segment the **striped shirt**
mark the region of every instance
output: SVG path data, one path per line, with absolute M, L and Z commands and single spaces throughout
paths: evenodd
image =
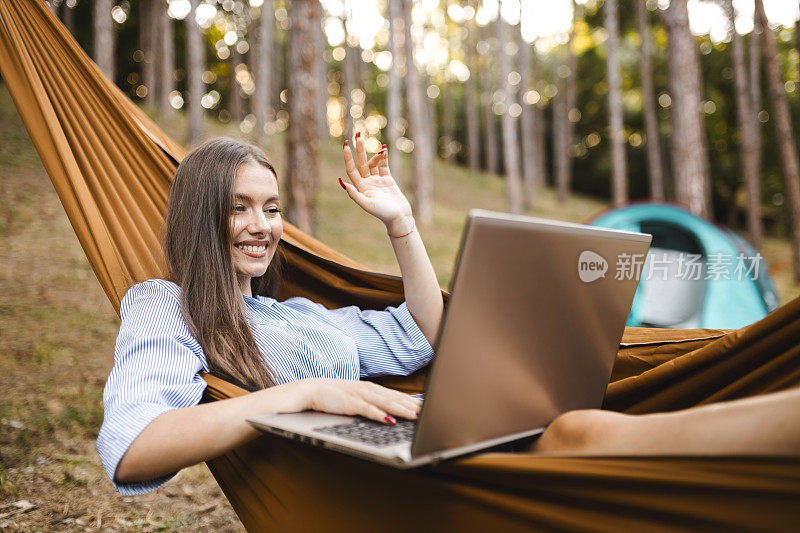
M 150 422 L 166 411 L 198 404 L 207 385 L 198 372 L 209 370 L 203 350 L 187 327 L 180 309 L 180 288 L 171 282 L 155 279 L 132 286 L 121 302 L 121 325 L 115 348 L 114 365 L 104 389 L 104 421 L 97 440 L 97 448 L 107 474 L 118 491 L 126 496 L 154 490 L 175 474 L 144 482 L 118 483 L 113 479 L 118 463 L 131 444 Z M 405 303 L 382 311 L 362 310 L 354 306 L 330 310 L 305 298 L 298 297 L 279 302 L 272 298 L 244 296 L 253 335 L 262 354 L 266 355 L 279 384 L 306 378 L 330 378 L 354 380 L 377 375 L 407 375 L 427 364 L 433 356 L 433 350 L 409 312 Z

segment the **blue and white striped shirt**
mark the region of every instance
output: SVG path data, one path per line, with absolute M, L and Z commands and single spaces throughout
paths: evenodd
M 135 285 L 126 294 L 121 303 L 122 322 L 116 343 L 114 365 L 104 389 L 104 421 L 98 437 L 97 448 L 107 474 L 119 492 L 127 495 L 140 494 L 157 488 L 175 474 L 145 482 L 118 483 L 113 480 L 117 465 L 131 444 L 150 422 L 166 411 L 198 404 L 207 385 L 198 372 L 209 370 L 203 350 L 188 329 L 180 311 L 180 288 L 171 282 L 157 279 Z M 407 375 L 427 364 L 433 356 L 433 350 L 404 304 L 381 311 L 361 310 L 355 306 L 330 310 L 305 298 L 298 297 L 279 302 L 272 298 L 244 296 L 254 336 L 261 352 L 266 355 L 279 383 L 308 378 L 331 378 L 355 380 L 364 377 L 383 375 Z

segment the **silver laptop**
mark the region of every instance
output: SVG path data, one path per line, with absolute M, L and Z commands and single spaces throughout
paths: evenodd
M 600 408 L 651 239 L 649 235 L 473 209 L 469 213 L 451 287 L 451 296 L 436 343 L 436 355 L 430 369 L 421 411 L 417 421 L 401 420 L 394 427 L 358 417 L 334 415 L 310 411 L 254 417 L 247 421 L 262 430 L 400 468 L 412 468 L 540 434 L 556 416 L 572 409 Z

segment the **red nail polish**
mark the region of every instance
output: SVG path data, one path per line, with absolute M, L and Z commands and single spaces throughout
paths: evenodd
M 348 140 L 345 140 L 344 143 L 344 148 L 347 148 L 348 146 Z
M 387 148 L 387 145 L 386 144 L 382 144 L 381 149 L 383 150 Z
M 347 190 L 345 185 L 342 179 L 340 178 L 338 178 L 339 183 L 344 190 Z
M 416 412 L 416 415 L 419 416 L 420 414 L 420 412 Z
M 355 139 L 359 139 L 361 135 L 361 133 L 359 132 L 357 132 L 355 137 L 357 138 Z
M 397 420 L 392 417 L 387 415 L 384 419 L 387 423 L 391 425 L 395 425 Z

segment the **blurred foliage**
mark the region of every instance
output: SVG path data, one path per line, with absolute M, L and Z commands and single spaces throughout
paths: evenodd
M 573 190 L 604 199 L 610 198 L 611 153 L 607 140 L 607 96 L 605 50 L 601 0 L 591 0 L 580 7 L 572 47 L 578 57 L 577 102 L 580 117 L 576 124 L 573 142 Z M 698 36 L 697 43 L 702 69 L 706 102 L 714 110 L 705 114 L 709 157 L 712 177 L 714 215 L 717 220 L 737 228 L 744 227 L 746 201 L 740 163 L 733 91 L 733 74 L 730 42 L 713 43 L 708 36 Z M 632 199 L 648 196 L 646 151 L 640 75 L 638 61 L 641 39 L 635 28 L 633 0 L 620 0 L 621 60 L 625 125 L 629 140 L 627 151 L 630 195 Z M 763 213 L 768 233 L 780 236 L 787 234 L 787 214 L 783 200 L 783 183 L 775 134 L 769 118 L 770 104 L 762 61 L 762 109 L 767 111 L 762 125 L 763 145 Z M 141 63 L 134 60 L 139 43 L 139 0 L 123 0 L 128 20 L 116 26 L 118 38 L 116 83 L 135 101 L 141 101 L 134 92 L 141 81 Z M 443 106 L 454 105 L 456 146 L 462 147 L 457 153 L 457 161 L 466 165 L 466 133 L 463 84 L 440 71 L 422 79 L 443 89 L 429 106 L 436 114 L 437 137 L 444 135 Z M 226 108 L 231 88 L 231 59 L 219 60 L 215 45 L 224 35 L 224 25 L 212 24 L 205 34 L 207 70 L 214 74 L 205 89 L 220 92 L 219 104 L 210 112 L 223 122 L 230 120 Z M 552 147 L 552 99 L 547 95 L 562 84 L 557 78 L 558 67 L 566 61 L 566 45 L 560 44 L 538 55 L 540 79 L 528 81 L 527 89 L 534 88 L 542 95 L 538 105 L 544 107 L 549 151 Z M 793 29 L 778 27 L 781 64 L 793 117 L 800 118 L 798 58 Z M 359 70 L 361 86 L 366 93 L 365 117 L 372 113 L 385 114 L 386 96 L 386 74 L 372 63 L 361 63 Z M 668 36 L 656 10 L 649 13 L 654 42 L 653 68 L 656 97 L 667 93 L 667 73 Z M 285 0 L 275 0 L 276 20 L 276 47 L 273 56 L 276 81 L 275 95 L 285 86 L 284 50 L 288 25 Z M 450 43 L 449 57 L 463 61 L 468 40 L 466 26 L 447 18 L 442 37 Z M 256 28 L 254 21 L 260 17 L 261 8 L 246 8 L 237 16 L 222 3 L 218 7 L 218 16 L 239 28 L 242 39 L 250 39 L 246 30 Z M 80 0 L 75 8 L 76 38 L 86 50 L 91 50 L 90 2 Z M 185 91 L 185 23 L 174 20 L 176 51 L 176 90 Z M 667 173 L 667 194 L 673 189 L 669 174 L 669 108 L 657 104 L 660 125 L 662 154 Z M 328 89 L 341 90 L 341 64 L 328 49 L 324 54 L 329 66 Z M 479 29 L 479 37 L 494 42 L 493 31 Z M 480 71 L 480 66 L 471 73 L 477 79 L 489 73 Z M 438 3 L 443 14 L 450 1 Z M 550 155 L 548 162 L 552 180 L 552 159 Z M 247 64 L 249 52 L 244 54 L 243 61 Z

